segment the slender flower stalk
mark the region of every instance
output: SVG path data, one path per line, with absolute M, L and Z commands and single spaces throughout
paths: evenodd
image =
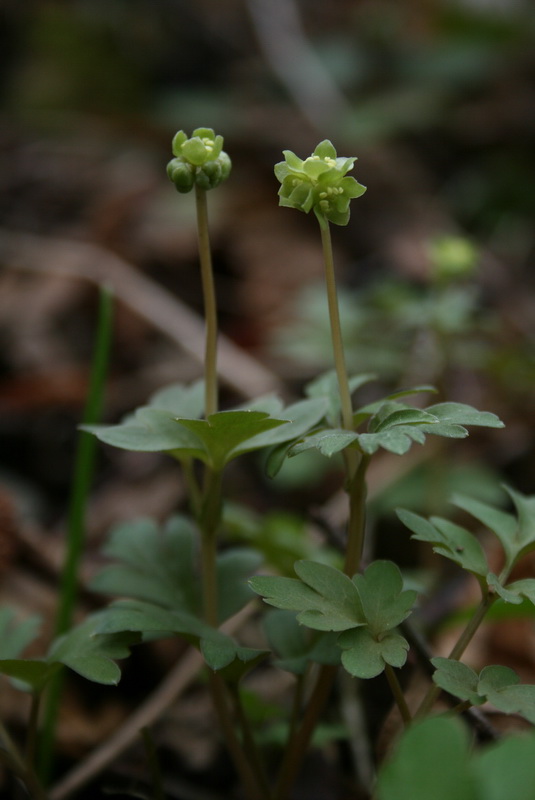
M 195 188 L 199 253 L 205 310 L 206 330 L 205 357 L 205 412 L 207 417 L 218 411 L 217 371 L 217 312 L 209 235 L 206 193 L 228 178 L 231 168 L 230 158 L 223 150 L 223 137 L 214 133 L 212 128 L 196 128 L 190 138 L 181 129 L 173 139 L 172 148 L 174 157 L 167 166 L 168 176 L 180 193 L 186 193 Z
M 218 412 L 217 347 L 218 325 L 216 300 L 209 233 L 207 203 L 207 191 L 216 187 L 229 176 L 231 165 L 230 159 L 222 149 L 224 139 L 209 128 L 197 128 L 189 139 L 183 131 L 178 131 L 173 140 L 173 158 L 166 169 L 178 192 L 185 193 L 195 189 L 199 257 L 203 292 L 206 331 L 204 367 L 205 373 L 205 417 L 209 417 Z M 201 568 L 205 622 L 217 628 L 219 623 L 217 569 L 217 533 L 221 519 L 221 472 L 206 465 L 201 488 L 197 481 L 190 463 L 185 475 L 192 492 L 192 505 L 201 533 Z M 209 669 L 209 686 L 212 699 L 224 736 L 226 745 L 249 798 L 253 800 L 269 800 L 269 791 L 257 760 L 251 759 L 251 755 L 256 753 L 248 729 L 242 743 L 234 728 L 233 714 L 228 702 L 227 688 L 220 675 Z
M 206 190 L 196 184 L 195 189 L 197 220 L 198 243 L 204 302 L 204 307 L 206 332 L 204 369 L 205 373 L 205 413 L 207 417 L 217 412 L 218 408 L 217 355 L 218 319 L 209 234 Z
M 353 430 L 353 414 L 343 343 L 340 319 L 332 245 L 329 222 L 325 220 L 325 224 L 320 224 L 324 261 L 326 289 L 328 304 L 334 362 L 338 381 L 341 405 L 341 417 L 343 427 L 348 430 Z
M 349 202 L 365 192 L 365 187 L 345 174 L 353 168 L 355 158 L 339 158 L 331 142 L 325 140 L 318 145 L 310 157 L 303 161 L 290 151 L 284 151 L 285 160 L 275 166 L 275 173 L 281 184 L 279 191 L 280 205 L 295 208 L 306 213 L 313 210 L 320 225 L 334 362 L 338 384 L 342 427 L 350 431 L 354 429 L 351 395 L 345 359 L 337 293 L 330 224 L 346 225 L 350 217 Z M 321 666 L 301 722 L 292 727 L 278 779 L 275 794 L 276 800 L 286 800 L 296 779 L 311 738 L 330 695 L 337 671 L 334 666 Z M 345 573 L 351 576 L 359 570 L 364 534 L 366 485 L 365 476 L 368 458 L 347 447 L 344 451 L 346 482 L 350 506 L 345 565 Z

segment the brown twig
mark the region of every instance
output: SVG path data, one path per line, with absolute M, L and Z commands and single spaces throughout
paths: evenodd
M 7 267 L 43 273 L 60 274 L 70 278 L 86 280 L 98 285 L 103 284 L 110 286 L 116 297 L 170 338 L 185 352 L 202 365 L 204 357 L 204 321 L 172 294 L 138 271 L 134 266 L 102 247 L 91 243 L 12 232 L 0 229 L 0 261 Z M 219 337 L 218 369 L 221 380 L 245 397 L 252 397 L 272 391 L 283 391 L 278 377 L 223 335 Z

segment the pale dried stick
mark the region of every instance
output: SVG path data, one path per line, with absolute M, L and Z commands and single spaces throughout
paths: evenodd
M 127 262 L 109 251 L 95 244 L 0 230 L 0 262 L 8 267 L 39 272 L 59 274 L 73 278 L 81 278 L 96 284 L 107 284 L 113 291 L 115 296 L 175 342 L 181 349 L 201 364 L 204 358 L 204 321 L 178 299 Z M 247 398 L 274 391 L 282 391 L 280 379 L 272 372 L 226 337 L 219 335 L 218 368 L 221 380 Z

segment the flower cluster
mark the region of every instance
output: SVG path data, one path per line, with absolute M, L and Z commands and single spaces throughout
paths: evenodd
M 320 223 L 325 226 L 327 220 L 339 225 L 346 225 L 350 217 L 349 204 L 351 199 L 360 197 L 367 189 L 352 177 L 345 175 L 353 167 L 356 157 L 345 158 L 337 156 L 336 150 L 329 140 L 324 140 L 315 149 L 312 155 L 303 161 L 290 150 L 282 151 L 286 160 L 275 165 L 275 175 L 282 185 L 279 190 L 280 205 L 295 208 L 306 213 L 313 209 Z
M 207 128 L 196 128 L 191 138 L 182 130 L 177 133 L 173 139 L 172 148 L 175 158 L 170 161 L 167 167 L 167 174 L 179 192 L 187 193 L 196 185 L 205 191 L 214 188 L 228 178 L 231 168 L 231 161 L 227 153 L 222 150 L 223 144 L 223 137 L 215 134 L 213 129 Z

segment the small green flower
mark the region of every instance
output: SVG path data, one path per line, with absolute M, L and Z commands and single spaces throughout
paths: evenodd
M 367 188 L 345 174 L 353 168 L 356 157 L 345 158 L 337 156 L 336 150 L 329 140 L 323 140 L 315 149 L 312 155 L 303 161 L 290 150 L 282 151 L 286 160 L 275 165 L 275 174 L 281 185 L 279 192 L 279 205 L 295 208 L 306 213 L 313 209 L 321 225 L 325 226 L 328 221 L 341 225 L 347 225 L 350 215 L 349 206 L 351 199 L 360 197 Z
M 207 128 L 196 128 L 191 138 L 182 130 L 177 133 L 173 139 L 172 148 L 174 157 L 167 166 L 167 174 L 179 192 L 186 193 L 190 191 L 195 184 L 205 190 L 215 188 L 229 176 L 231 169 L 231 161 L 227 153 L 222 150 L 223 144 L 223 137 L 214 133 L 213 129 Z

